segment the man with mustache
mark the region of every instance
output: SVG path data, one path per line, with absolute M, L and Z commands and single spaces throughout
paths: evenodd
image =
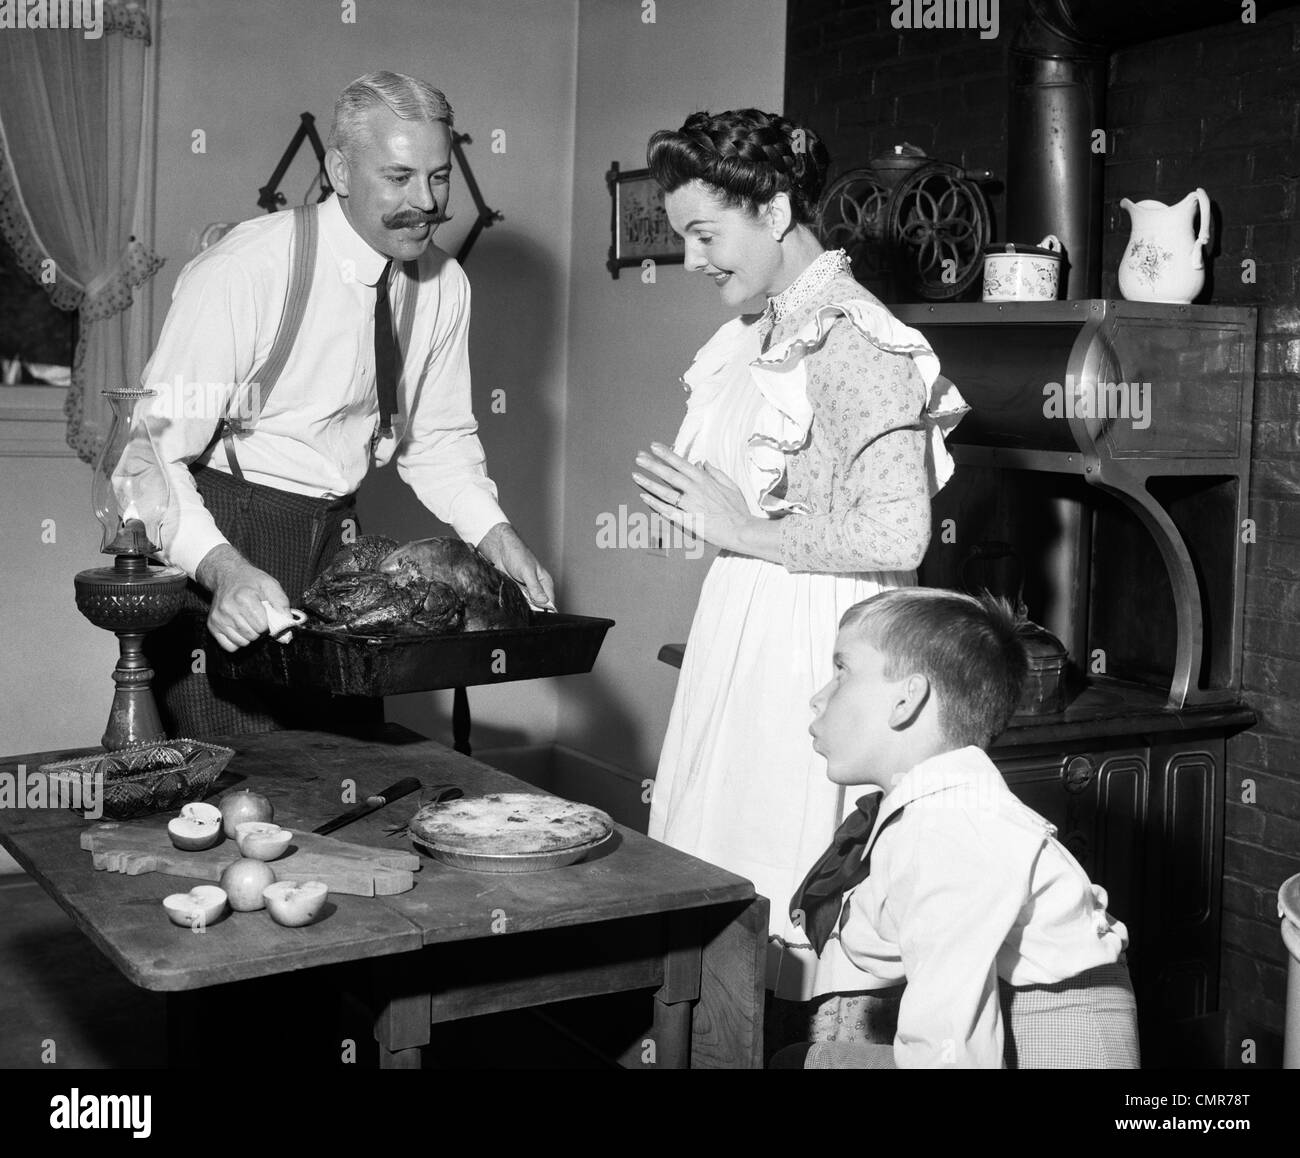
M 285 612 L 341 545 L 355 537 L 354 494 L 369 469 L 392 460 L 424 505 L 522 586 L 535 606 L 552 605 L 553 582 L 499 508 L 472 412 L 468 361 L 469 285 L 458 263 L 430 242 L 447 209 L 451 163 L 452 110 L 441 92 L 412 77 L 380 71 L 360 77 L 345 88 L 336 102 L 326 166 L 336 195 L 305 213 L 280 213 L 243 223 L 183 269 L 160 340 L 142 380 L 168 400 L 146 420 L 172 482 L 174 504 L 163 533 L 163 556 L 191 576 L 188 610 L 146 644 L 170 733 L 196 737 L 349 719 L 344 705 L 272 695 L 264 688 L 209 676 L 195 660 L 208 631 L 227 652 L 247 646 L 268 631 L 268 608 Z M 358 715 L 373 720 L 375 705 L 363 705 Z M 225 407 L 221 414 L 210 411 L 214 395 Z

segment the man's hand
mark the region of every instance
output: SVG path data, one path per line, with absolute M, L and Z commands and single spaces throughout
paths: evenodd
M 290 603 L 282 588 L 273 577 L 252 565 L 227 543 L 214 548 L 203 558 L 196 572 L 198 582 L 213 593 L 208 629 L 223 649 L 231 653 L 251 643 L 268 630 L 267 616 L 261 601 L 266 600 L 276 609 L 289 612 Z
M 503 522 L 492 527 L 478 544 L 478 550 L 496 567 L 517 581 L 524 590 L 530 601 L 536 607 L 554 609 L 554 587 L 552 577 L 543 567 L 510 524 Z

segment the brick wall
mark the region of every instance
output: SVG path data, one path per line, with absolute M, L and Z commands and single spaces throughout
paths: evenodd
M 1259 536 L 1248 555 L 1244 688 L 1260 723 L 1229 744 L 1221 1000 L 1227 1013 L 1228 1065 L 1240 1064 L 1240 1040 L 1258 1041 L 1258 1063 L 1277 1062 L 1287 968 L 1276 912 L 1277 888 L 1300 869 L 1300 229 L 1296 221 L 1300 160 L 1300 10 L 1299 6 L 1262 18 L 1255 27 L 1230 24 L 1118 51 L 1111 60 L 1108 95 L 1103 294 L 1117 296 L 1114 272 L 1129 234 L 1128 218 L 1117 206 L 1121 196 L 1174 202 L 1201 184 L 1214 202 L 1215 239 L 1208 301 L 1260 307 L 1250 512 Z M 972 31 L 895 31 L 884 0 L 789 0 L 786 112 L 823 133 L 839 171 L 860 166 L 892 144 L 907 140 L 941 159 L 1006 175 L 1007 52 L 1025 6 L 1017 0 L 1002 0 L 1000 37 L 983 41 Z M 1245 259 L 1255 262 L 1253 284 L 1241 278 Z M 994 196 L 995 239 L 1004 208 Z
M 897 32 L 890 25 L 890 5 L 882 0 L 858 4 L 850 0 L 788 0 L 786 113 L 818 130 L 833 155 L 832 179 L 905 141 L 924 149 L 931 157 L 973 169 L 991 169 L 997 178 L 1005 179 L 1007 150 L 1006 61 L 1010 30 L 1020 22 L 1024 0 L 1003 0 L 1000 9 L 1001 35 L 984 41 L 976 31 L 948 30 Z M 999 186 L 987 191 L 994 216 L 994 239 L 999 238 L 1005 204 Z

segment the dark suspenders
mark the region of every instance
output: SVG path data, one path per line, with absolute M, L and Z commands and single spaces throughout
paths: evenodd
M 274 341 L 265 363 L 238 387 L 217 429 L 232 476 L 242 482 L 244 478 L 238 462 L 235 439 L 250 433 L 287 364 L 301 328 L 315 270 L 318 245 L 318 224 L 315 205 L 295 206 L 290 258 L 290 275 L 286 298 Z M 419 286 L 418 262 L 403 263 L 406 285 L 398 321 L 397 341 L 400 354 L 399 390 L 404 383 L 405 355 L 409 347 Z M 243 391 L 249 391 L 244 416 L 231 417 L 230 409 Z

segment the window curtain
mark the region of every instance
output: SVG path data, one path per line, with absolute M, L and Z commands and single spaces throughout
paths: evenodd
M 146 284 L 163 263 L 135 232 L 147 224 L 140 193 L 151 193 L 154 114 L 152 39 L 159 0 L 104 0 L 103 36 L 89 40 L 80 29 L 13 29 L 0 33 L 0 226 L 23 269 L 44 287 L 58 308 L 79 311 L 79 336 L 66 406 L 68 444 L 86 462 L 94 461 L 112 418 L 101 390 L 137 384 L 147 358 L 148 333 L 133 305 L 133 291 Z

